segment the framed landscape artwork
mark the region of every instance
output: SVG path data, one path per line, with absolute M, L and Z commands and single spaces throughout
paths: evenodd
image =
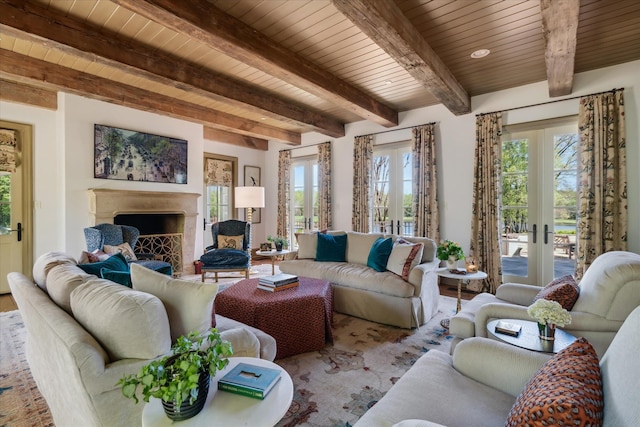
M 260 177 L 261 172 L 260 167 L 254 166 L 244 166 L 244 186 L 261 186 L 261 182 Z M 252 223 L 261 223 L 261 208 L 252 208 Z
M 103 125 L 94 124 L 94 177 L 104 179 L 187 184 L 187 140 L 178 139 Z

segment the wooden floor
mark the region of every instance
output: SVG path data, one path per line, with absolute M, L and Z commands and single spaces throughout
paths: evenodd
M 10 311 L 17 310 L 17 306 L 11 294 L 4 294 L 0 295 L 0 312 L 6 312 Z

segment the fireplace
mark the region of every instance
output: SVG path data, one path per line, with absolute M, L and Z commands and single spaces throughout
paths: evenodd
M 194 267 L 192 263 L 194 259 L 196 229 L 198 210 L 198 198 L 202 195 L 195 193 L 163 192 L 137 191 L 106 189 L 89 189 L 90 209 L 90 226 L 102 223 L 110 223 L 134 226 L 140 230 L 141 236 L 148 235 L 168 235 L 182 234 L 184 241 L 180 244 L 182 253 L 182 266 L 181 271 L 185 273 L 193 273 Z

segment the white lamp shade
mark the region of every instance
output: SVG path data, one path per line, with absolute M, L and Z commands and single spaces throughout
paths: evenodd
M 235 187 L 235 208 L 261 208 L 265 207 L 265 194 L 264 187 L 250 186 L 243 186 L 239 187 Z

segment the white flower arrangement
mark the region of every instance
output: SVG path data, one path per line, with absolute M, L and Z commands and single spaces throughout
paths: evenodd
M 571 323 L 571 316 L 569 312 L 561 306 L 558 302 L 544 299 L 539 299 L 529 306 L 527 311 L 529 315 L 536 319 L 541 324 L 554 324 L 557 326 L 561 327 Z

